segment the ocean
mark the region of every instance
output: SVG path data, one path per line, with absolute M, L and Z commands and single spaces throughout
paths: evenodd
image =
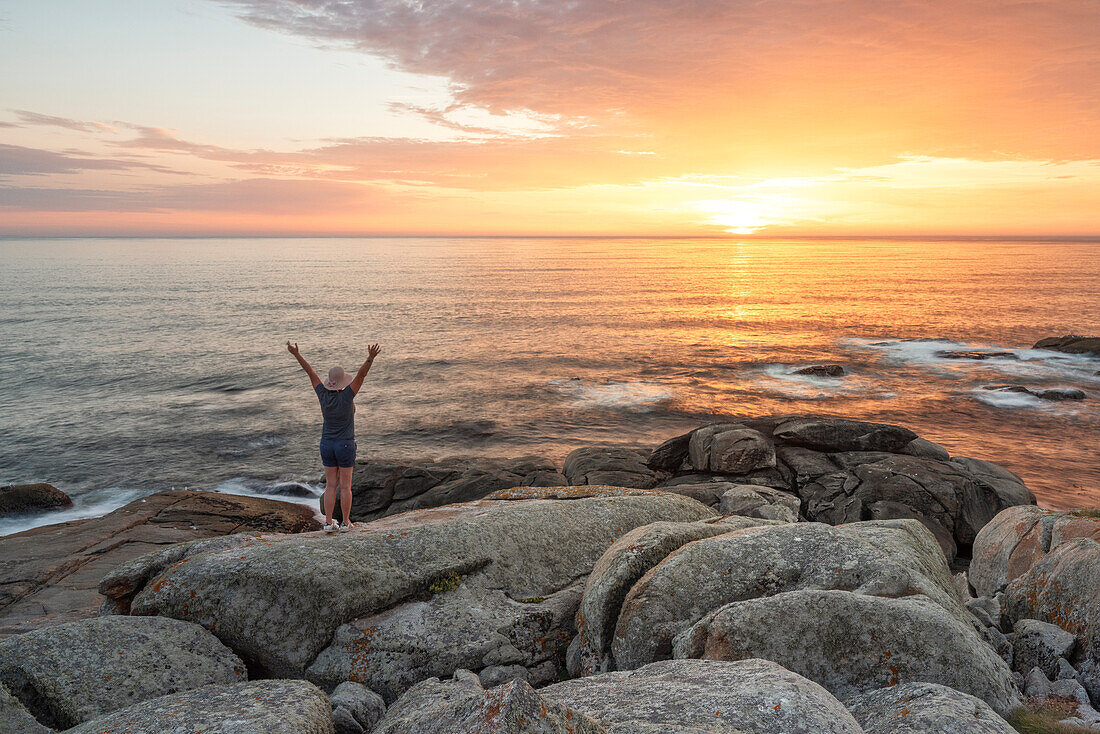
M 0 519 L 0 535 L 51 522 L 98 515 L 151 492 L 184 487 L 269 496 L 287 481 L 317 492 L 320 414 L 308 380 L 284 346 L 294 340 L 320 374 L 336 363 L 354 371 L 373 341 L 384 347 L 356 402 L 359 458 L 401 459 L 538 454 L 560 462 L 572 448 L 594 444 L 650 447 L 705 422 L 776 413 L 820 413 L 901 424 L 959 454 L 995 461 L 1020 474 L 1046 507 L 1100 505 L 1100 359 L 1030 349 L 1039 338 L 1070 333 L 1100 335 L 1100 240 L 894 239 L 334 238 L 300 239 L 227 239 L 6 239 L 0 247 L 0 483 L 49 482 L 69 493 L 77 504 L 71 511 Z M 1048 401 L 1023 393 L 984 390 L 990 384 L 1081 388 L 1086 400 Z M 839 378 L 800 376 L 794 370 L 819 363 L 842 363 L 848 374 Z M 938 353 L 953 350 L 1002 351 L 1009 355 L 983 360 L 946 359 Z

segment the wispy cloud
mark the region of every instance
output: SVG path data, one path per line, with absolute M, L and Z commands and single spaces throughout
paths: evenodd
M 85 132 L 117 132 L 117 127 L 99 122 L 82 121 L 68 118 L 54 116 L 26 110 L 12 110 L 21 121 L 27 125 L 50 126 Z

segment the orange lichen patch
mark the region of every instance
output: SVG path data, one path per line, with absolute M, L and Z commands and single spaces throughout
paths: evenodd
M 777 703 L 773 708 L 773 712 L 774 711 L 778 712 L 779 711 L 781 707 L 781 703 Z
M 908 715 L 909 713 L 909 709 L 902 709 L 895 717 L 895 718 L 900 717 L 904 717 Z

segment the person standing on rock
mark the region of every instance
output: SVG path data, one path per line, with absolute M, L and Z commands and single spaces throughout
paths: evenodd
M 368 357 L 354 377 L 349 376 L 342 367 L 334 366 L 329 371 L 327 379 L 323 382 L 307 361 L 302 357 L 297 345 L 287 341 L 287 348 L 308 375 L 320 402 L 323 419 L 320 453 L 326 476 L 326 486 L 324 498 L 325 516 L 324 532 L 348 531 L 353 525 L 350 520 L 352 501 L 351 481 L 355 463 L 356 445 L 354 438 L 354 400 L 374 360 L 382 350 L 378 344 L 368 346 Z M 334 522 L 333 515 L 337 491 L 340 492 L 343 523 Z

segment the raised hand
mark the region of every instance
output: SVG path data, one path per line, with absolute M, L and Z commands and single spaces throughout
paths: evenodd
M 292 344 L 288 339 L 287 344 L 287 348 L 289 352 L 293 355 L 297 357 L 299 354 L 299 349 L 297 343 Z
M 380 345 L 376 343 L 368 347 L 368 360 L 373 360 L 381 351 Z

